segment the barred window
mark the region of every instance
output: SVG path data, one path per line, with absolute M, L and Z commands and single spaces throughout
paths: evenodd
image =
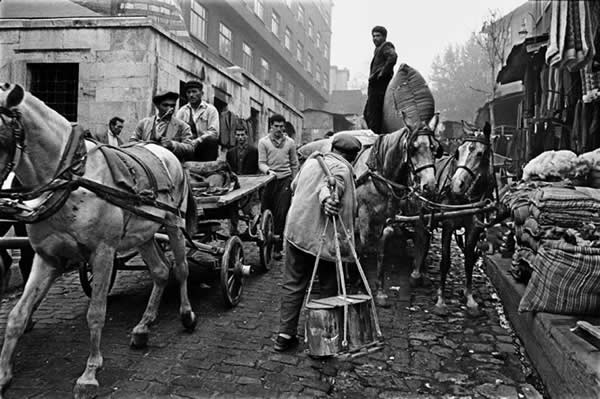
M 76 122 L 78 115 L 78 80 L 79 64 L 75 63 L 35 63 L 27 65 L 31 77 L 30 92 L 71 122 Z

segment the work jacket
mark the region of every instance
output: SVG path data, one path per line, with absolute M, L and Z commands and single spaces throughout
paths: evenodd
M 194 148 L 191 140 L 192 136 L 189 125 L 172 115 L 164 134 L 165 137 L 172 140 L 173 146 L 172 152 L 182 161 L 192 155 Z M 156 129 L 156 116 L 152 116 L 141 120 L 136 127 L 133 135 L 130 139 L 131 142 L 139 141 L 160 143 L 160 138 Z
M 386 41 L 375 49 L 373 58 L 370 65 L 369 84 L 376 84 L 380 82 L 389 82 L 393 76 L 393 68 L 397 60 L 397 55 L 393 44 Z M 380 72 L 382 76 L 379 78 Z
M 323 239 L 323 247 L 320 255 L 321 259 L 334 262 L 336 258 L 336 254 L 334 241 L 335 237 L 331 218 L 324 236 L 325 222 L 328 217 L 325 213 L 322 204 L 331 194 L 328 184 L 328 179 L 316 157 L 322 153 L 314 153 L 305 162 L 300 171 L 291 184 L 293 195 L 286 222 L 284 235 L 289 243 L 304 252 L 317 256 L 320 243 Z M 352 245 L 354 245 L 354 221 L 357 210 L 357 203 L 353 172 L 352 166 L 342 156 L 332 153 L 321 154 L 325 163 L 336 180 L 336 187 L 341 206 L 339 216 L 347 230 Z M 341 257 L 344 262 L 355 262 L 340 223 L 336 220 L 340 241 Z

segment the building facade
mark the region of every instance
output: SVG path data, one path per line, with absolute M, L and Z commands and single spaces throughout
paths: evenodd
M 348 83 L 350 78 L 350 74 L 348 68 L 339 68 L 333 64 L 330 68 L 330 81 L 329 92 L 332 93 L 335 91 L 348 90 Z

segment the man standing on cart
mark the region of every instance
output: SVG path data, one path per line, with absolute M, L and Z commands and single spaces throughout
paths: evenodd
M 286 259 L 283 278 L 279 335 L 276 339 L 274 349 L 278 351 L 284 351 L 298 344 L 297 333 L 298 322 L 305 293 L 318 255 L 320 260 L 318 271 L 322 297 L 336 296 L 337 292 L 335 237 L 332 223 L 339 218 L 347 229 L 350 239 L 354 238 L 354 220 L 357 210 L 357 204 L 352 163 L 361 149 L 361 142 L 355 137 L 343 133 L 335 136 L 332 142 L 332 151 L 325 154 L 315 153 L 307 159 L 291 187 L 294 193 L 285 228 Z M 343 262 L 354 262 L 350 251 L 348 242 L 340 240 L 341 257 Z M 327 168 L 336 181 L 334 187 L 323 167 Z M 317 157 L 321 157 L 324 166 Z M 338 231 L 344 227 L 338 225 Z
M 265 188 L 262 199 L 262 209 L 268 209 L 273 213 L 274 221 L 274 234 L 280 237 L 274 244 L 273 258 L 279 261 L 282 257 L 281 252 L 283 248 L 282 238 L 287 214 L 291 201 L 290 185 L 298 170 L 298 159 L 294 140 L 285 134 L 285 119 L 282 115 L 276 114 L 269 118 L 269 134 L 258 141 L 259 169 L 263 174 L 271 174 L 276 177 Z

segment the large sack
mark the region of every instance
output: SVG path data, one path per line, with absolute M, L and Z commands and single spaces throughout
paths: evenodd
M 222 195 L 235 189 L 239 188 L 239 182 L 237 176 L 233 172 L 227 162 L 223 161 L 211 161 L 207 162 L 185 162 L 184 167 L 189 177 L 194 196 L 215 196 Z
M 553 150 L 544 152 L 533 159 L 523 168 L 523 180 L 548 180 L 552 181 L 565 179 L 567 178 L 571 179 L 586 178 L 589 171 L 589 166 L 587 161 L 583 158 L 578 157 L 574 152 L 567 150 L 554 151 Z
M 415 125 L 420 121 L 428 122 L 434 116 L 434 98 L 424 79 L 419 72 L 406 64 L 401 64 L 398 70 L 393 78 L 390 82 L 385 93 L 383 111 L 383 131 L 389 133 L 405 127 L 402 116 L 402 111 L 404 111 L 408 118 L 408 123 Z

